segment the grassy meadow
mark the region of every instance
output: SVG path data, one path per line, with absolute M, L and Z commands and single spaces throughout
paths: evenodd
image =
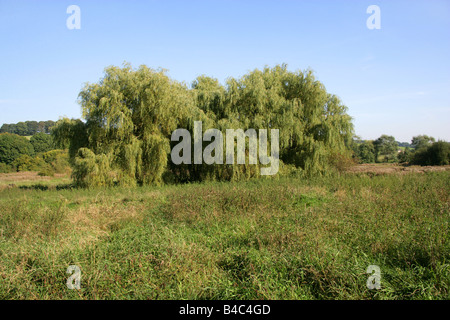
M 14 176 L 0 175 L 0 299 L 450 299 L 450 247 L 449 238 L 450 170 L 439 171 L 390 173 L 351 172 L 328 178 L 303 179 L 298 177 L 262 179 L 231 183 L 208 183 L 155 187 L 92 189 L 72 189 L 68 177 L 61 177 L 14 180 Z M 81 270 L 81 290 L 69 290 L 66 285 L 68 265 L 78 265 Z M 370 265 L 378 265 L 381 270 L 381 290 L 368 290 L 366 268 Z

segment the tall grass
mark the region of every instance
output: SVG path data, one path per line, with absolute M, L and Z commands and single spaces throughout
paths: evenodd
M 86 190 L 76 189 L 48 190 L 11 188 L 0 191 L 0 299 L 449 299 L 450 276 L 449 217 L 450 171 L 420 174 L 386 175 L 344 174 L 338 177 L 303 180 L 291 178 L 250 180 L 246 182 L 190 184 L 177 186 L 98 189 Z M 381 290 L 368 290 L 366 269 L 370 264 L 381 267 Z M 69 290 L 66 285 L 68 265 L 78 265 L 81 270 L 81 290 Z

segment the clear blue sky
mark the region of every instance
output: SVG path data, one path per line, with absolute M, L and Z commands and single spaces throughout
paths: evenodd
M 84 82 L 97 82 L 103 75 L 104 67 L 111 65 L 121 66 L 127 60 L 134 67 L 144 64 L 154 68 L 166 68 L 173 79 L 190 83 L 198 76 L 203 74 L 217 78 L 223 84 L 228 76 L 239 77 L 253 69 L 287 63 L 290 70 L 311 68 L 328 91 L 339 96 L 349 109 L 349 113 L 354 119 L 356 133 L 364 139 L 375 139 L 382 134 L 393 135 L 397 140 L 409 142 L 414 135 L 425 134 L 450 141 L 450 1 L 428 0 L 397 1 L 331 0 L 252 1 L 246 0 L 173 1 L 77 0 L 44 1 L 0 0 L 0 124 L 31 120 L 56 120 L 61 116 L 80 118 L 82 110 L 75 100 Z M 66 27 L 67 7 L 74 4 L 81 8 L 81 30 L 70 30 Z M 381 8 L 381 30 L 370 30 L 366 27 L 367 7 L 373 4 Z

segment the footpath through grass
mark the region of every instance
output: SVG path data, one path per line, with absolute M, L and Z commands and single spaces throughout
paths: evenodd
M 85 190 L 75 189 L 7 188 L 0 191 L 0 299 L 449 299 L 450 263 L 449 229 L 450 171 L 439 172 L 380 175 L 349 174 L 338 177 L 307 180 L 288 178 L 277 180 L 264 179 L 237 183 L 210 183 L 174 186 Z M 81 290 L 69 290 L 66 285 L 68 265 L 78 265 L 81 270 Z M 368 290 L 366 268 L 370 265 L 378 265 L 381 270 L 381 290 Z

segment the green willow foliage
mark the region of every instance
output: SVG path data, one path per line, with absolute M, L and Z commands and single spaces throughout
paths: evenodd
M 239 79 L 229 78 L 224 87 L 215 79 L 204 76 L 198 77 L 189 89 L 185 84 L 169 79 L 164 70 L 154 70 L 142 65 L 135 71 L 128 63 L 121 68 L 112 66 L 105 69 L 105 76 L 97 84 L 87 84 L 79 93 L 79 101 L 85 121 L 64 118 L 58 121 L 52 132 L 56 144 L 68 148 L 75 182 L 81 186 L 96 186 L 148 184 L 159 184 L 165 181 L 176 182 L 211 180 L 236 180 L 260 175 L 258 165 L 221 165 L 191 164 L 174 165 L 170 160 L 170 147 L 179 142 L 171 142 L 171 133 L 179 127 L 193 132 L 194 121 L 203 121 L 203 131 L 214 127 L 225 133 L 225 129 L 280 129 L 280 173 L 286 172 L 289 168 L 302 171 L 308 175 L 325 174 L 330 171 L 334 156 L 350 156 L 349 146 L 354 132 L 350 116 L 345 113 L 347 109 L 335 95 L 327 93 L 323 84 L 314 78 L 312 71 L 290 73 L 285 65 L 253 71 Z

